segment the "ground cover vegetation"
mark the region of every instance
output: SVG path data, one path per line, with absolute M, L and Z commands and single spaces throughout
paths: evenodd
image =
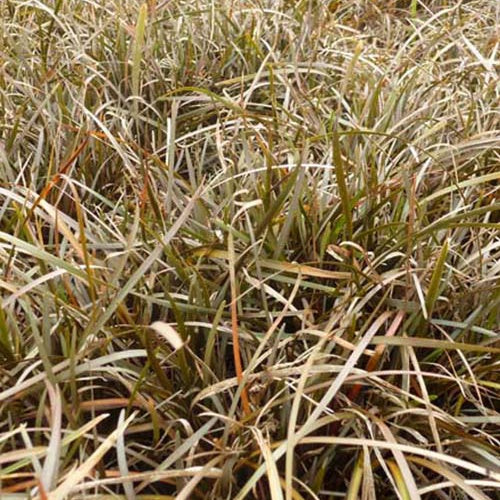
M 2 499 L 302 499 L 494 499 L 500 484 L 499 432 L 500 154 L 498 62 L 500 9 L 497 1 L 259 0 L 1 0 L 0 19 L 0 490 Z

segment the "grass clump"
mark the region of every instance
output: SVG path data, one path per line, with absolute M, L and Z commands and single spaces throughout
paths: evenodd
M 244 499 L 494 498 L 500 484 L 498 380 L 500 306 L 500 152 L 498 64 L 498 5 L 492 0 L 450 1 L 205 1 L 4 0 L 0 5 L 0 486 L 1 498 Z

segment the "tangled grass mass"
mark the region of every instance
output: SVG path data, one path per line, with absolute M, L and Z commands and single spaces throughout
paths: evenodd
M 499 82 L 500 4 L 494 0 L 1 0 L 0 15 L 0 499 L 244 500 L 495 499 L 500 493 L 500 86 Z

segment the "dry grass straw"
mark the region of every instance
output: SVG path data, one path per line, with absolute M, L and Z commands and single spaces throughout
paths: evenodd
M 500 308 L 500 152 L 498 64 L 500 10 L 495 0 L 429 1 L 270 1 L 3 0 L 0 5 L 0 492 L 2 498 L 72 499 L 269 498 L 279 500 L 382 498 L 423 499 L 495 498 L 500 485 L 498 373 Z

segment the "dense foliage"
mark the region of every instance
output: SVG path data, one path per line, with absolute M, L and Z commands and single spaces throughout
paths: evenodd
M 0 17 L 0 498 L 77 499 L 364 499 L 493 499 L 500 485 L 499 428 L 500 221 L 499 10 L 497 1 L 269 0 L 63 0 L 1 0 Z

